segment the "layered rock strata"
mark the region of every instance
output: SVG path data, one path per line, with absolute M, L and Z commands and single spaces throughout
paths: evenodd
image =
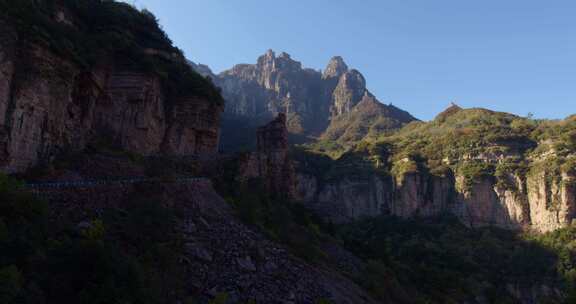
M 545 176 L 548 174 L 545 171 L 524 176 L 509 174 L 506 178 L 508 182 L 491 178 L 480 178 L 464 189 L 460 186 L 464 176 L 458 176 L 451 172 L 442 176 L 438 176 L 427 173 L 413 172 L 397 177 L 374 175 L 363 178 L 344 177 L 329 181 L 324 181 L 308 174 L 298 173 L 297 197 L 326 218 L 335 222 L 344 222 L 365 217 L 372 217 L 382 215 L 393 215 L 407 218 L 422 217 L 432 217 L 444 214 L 453 214 L 470 227 L 494 226 L 510 229 L 524 229 L 547 232 L 570 225 L 576 216 L 576 189 L 573 174 L 564 172 L 554 179 Z
M 223 107 L 204 98 L 192 95 L 179 97 L 167 96 L 157 75 L 132 69 L 127 69 L 118 64 L 108 63 L 86 70 L 66 58 L 62 58 L 46 48 L 19 42 L 16 34 L 7 28 L 2 29 L 4 38 L 0 48 L 0 137 L 0 170 L 7 172 L 21 172 L 41 163 L 50 161 L 62 153 L 81 150 L 90 142 L 108 141 L 124 150 L 145 155 L 167 154 L 172 155 L 184 155 L 200 153 L 214 153 L 218 151 L 220 117 Z

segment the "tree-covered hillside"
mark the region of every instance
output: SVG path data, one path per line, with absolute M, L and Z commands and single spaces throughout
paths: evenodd
M 336 159 L 335 163 L 341 163 L 359 152 L 374 160 L 374 167 L 389 167 L 391 173 L 398 174 L 425 169 L 430 172 L 440 174 L 449 168 L 471 178 L 483 175 L 496 176 L 504 171 L 513 171 L 524 174 L 545 166 L 547 170 L 566 171 L 574 170 L 576 162 L 576 120 L 573 116 L 562 120 L 538 120 L 482 109 L 463 109 L 453 106 L 429 122 L 417 121 L 410 123 L 393 134 L 381 133 L 371 139 L 358 142 L 351 141 L 352 147 L 344 150 L 342 145 L 322 141 L 299 148 L 314 153 L 326 154 Z

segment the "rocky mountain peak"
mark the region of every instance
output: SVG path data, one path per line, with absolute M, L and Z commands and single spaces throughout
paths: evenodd
M 341 56 L 334 56 L 329 62 L 325 70 L 324 69 L 323 77 L 324 79 L 333 78 L 337 78 L 344 74 L 344 73 L 348 72 L 348 67 Z
M 336 56 L 332 58 L 323 72 L 304 68 L 300 62 L 295 60 L 288 54 L 284 52 L 277 54 L 270 50 L 259 57 L 256 64 L 237 65 L 232 69 L 221 73 L 214 82 L 222 88 L 223 95 L 227 102 L 226 106 L 225 121 L 222 134 L 224 145 L 232 149 L 237 146 L 240 138 L 249 138 L 256 127 L 270 120 L 278 113 L 285 112 L 287 129 L 293 142 L 307 141 L 309 136 L 320 136 L 328 130 L 330 123 L 340 116 L 346 116 L 336 121 L 338 125 L 331 129 L 343 130 L 342 125 L 348 124 L 347 117 L 363 99 L 367 99 L 355 121 L 369 125 L 378 121 L 387 121 L 392 120 L 399 123 L 387 124 L 392 128 L 397 128 L 407 121 L 415 120 L 409 115 L 403 115 L 401 120 L 394 116 L 401 111 L 390 111 L 368 92 L 364 76 L 357 70 L 349 68 L 342 57 Z M 370 128 L 364 127 L 358 129 L 357 134 L 346 138 L 354 139 L 363 137 Z M 238 136 L 239 125 L 243 126 L 245 137 Z M 370 119 L 364 120 L 367 116 L 361 113 L 368 113 Z M 251 145 L 253 141 L 243 140 Z
M 445 119 L 454 114 L 462 110 L 462 108 L 455 103 L 453 102 L 451 102 L 449 106 L 442 112 L 436 116 L 435 120 L 443 122 Z
M 337 116 L 349 112 L 361 99 L 364 95 L 366 90 L 366 82 L 364 77 L 361 73 L 354 69 L 344 73 L 340 78 L 336 87 L 333 93 L 333 103 L 331 112 L 333 116 Z
M 272 49 L 268 49 L 264 55 L 265 57 L 274 59 L 275 57 L 275 53 Z
M 300 62 L 293 60 L 289 54 L 285 52 L 281 52 L 277 57 L 273 50 L 268 50 L 265 54 L 259 57 L 257 61 L 257 66 L 259 70 L 264 72 L 267 71 L 269 72 L 282 70 L 287 71 L 297 71 L 302 69 L 302 66 Z
M 265 54 L 260 56 L 257 61 L 257 66 L 261 67 L 272 66 L 276 58 L 275 52 L 273 50 L 269 49 Z

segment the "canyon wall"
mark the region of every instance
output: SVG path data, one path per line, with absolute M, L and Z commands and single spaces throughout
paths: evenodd
M 0 170 L 11 173 L 24 171 L 39 164 L 50 161 L 66 152 L 81 151 L 88 143 L 106 141 L 124 150 L 145 155 L 180 155 L 214 153 L 218 151 L 220 115 L 224 107 L 203 97 L 190 94 L 179 96 L 168 96 L 157 74 L 126 67 L 112 58 L 104 58 L 99 65 L 88 68 L 82 67 L 69 58 L 63 58 L 44 46 L 19 41 L 19 36 L 6 25 L 1 29 L 0 61 Z
M 330 221 L 345 222 L 357 219 L 382 215 L 393 215 L 406 218 L 423 217 L 431 217 L 449 214 L 455 215 L 466 225 L 472 227 L 494 226 L 509 229 L 524 229 L 545 232 L 551 231 L 570 225 L 576 216 L 576 189 L 573 174 L 564 172 L 557 178 L 549 178 L 546 171 L 520 176 L 510 173 L 506 177 L 508 184 L 501 180 L 490 178 L 482 178 L 474 181 L 464 189 L 460 186 L 463 182 L 463 176 L 456 176 L 451 172 L 442 176 L 433 175 L 429 173 L 411 172 L 398 177 L 377 175 L 361 178 L 342 177 L 334 180 L 325 181 L 307 173 L 298 173 L 297 198 Z

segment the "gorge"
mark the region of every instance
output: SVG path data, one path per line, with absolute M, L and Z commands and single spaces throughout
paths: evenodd
M 307 68 L 287 54 L 269 50 L 252 64 L 239 64 L 216 75 L 208 66 L 189 61 L 167 36 L 152 13 L 121 2 L 93 0 L 0 0 L 0 243 L 0 303 L 471 303 L 572 303 L 576 297 L 576 143 L 576 115 L 562 120 L 542 120 L 478 108 L 464 109 L 453 103 L 431 121 L 421 121 L 394 105 L 382 103 L 369 89 L 363 73 L 348 66 L 340 55 L 333 57 L 322 71 Z

